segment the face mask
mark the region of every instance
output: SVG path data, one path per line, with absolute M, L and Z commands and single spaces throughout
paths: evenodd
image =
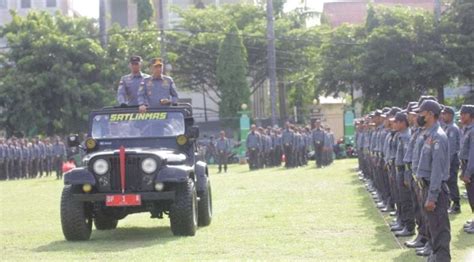
M 417 124 L 421 127 L 423 127 L 426 123 L 425 116 L 418 116 L 417 119 Z

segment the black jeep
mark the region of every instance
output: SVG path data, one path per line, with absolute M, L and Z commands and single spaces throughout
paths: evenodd
M 173 235 L 191 236 L 195 235 L 197 226 L 208 226 L 212 221 L 212 201 L 210 180 L 206 163 L 195 160 L 196 140 L 199 135 L 199 129 L 193 125 L 192 107 L 186 103 L 180 105 L 150 109 L 145 113 L 138 113 L 137 108 L 106 108 L 90 113 L 88 138 L 81 144 L 77 135 L 70 136 L 67 143 L 72 147 L 77 146 L 86 151 L 83 161 L 84 167 L 73 169 L 64 175 L 64 187 L 61 200 L 61 219 L 63 234 L 67 240 L 89 240 L 93 221 L 97 230 L 116 229 L 119 220 L 124 218 L 129 214 L 141 212 L 150 212 L 152 218 L 163 218 L 163 214 L 169 215 Z

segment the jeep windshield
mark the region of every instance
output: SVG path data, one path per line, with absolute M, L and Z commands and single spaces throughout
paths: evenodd
M 93 138 L 100 139 L 127 138 L 158 137 L 166 137 L 182 135 L 185 131 L 184 117 L 182 113 L 178 112 L 149 112 L 145 113 L 120 113 L 98 114 L 93 117 L 91 128 L 91 134 Z

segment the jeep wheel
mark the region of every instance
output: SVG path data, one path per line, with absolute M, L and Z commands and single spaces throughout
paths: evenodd
M 189 178 L 187 183 L 178 185 L 176 189 L 176 197 L 174 202 L 171 206 L 170 211 L 170 219 L 171 229 L 174 235 L 185 236 L 194 236 L 196 232 L 197 228 L 197 195 L 194 181 Z
M 206 226 L 210 225 L 212 218 L 212 193 L 211 188 L 210 181 L 211 180 L 207 179 L 207 185 L 204 191 L 200 194 L 200 198 L 198 204 L 198 225 L 201 226 Z
M 107 230 L 116 229 L 118 222 L 118 220 L 111 217 L 101 212 L 99 212 L 95 215 L 94 220 L 94 224 L 96 229 L 99 230 Z
M 61 208 L 60 212 L 61 218 L 62 230 L 65 237 L 68 241 L 76 241 L 87 240 L 90 238 L 92 225 L 92 218 L 90 210 L 86 204 L 86 203 L 78 201 L 73 199 L 72 195 L 75 188 L 69 185 L 63 188 L 61 200 Z

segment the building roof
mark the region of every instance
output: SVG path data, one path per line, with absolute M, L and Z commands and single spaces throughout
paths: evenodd
M 352 24 L 359 24 L 364 23 L 367 15 L 368 1 L 366 0 L 345 0 L 347 1 L 328 2 L 324 3 L 323 10 L 323 16 L 328 19 L 329 24 L 334 27 L 340 26 L 345 23 Z M 421 8 L 430 11 L 434 11 L 434 0 L 373 0 L 372 3 L 376 5 L 393 6 L 398 5 L 402 6 L 406 6 L 416 8 Z

